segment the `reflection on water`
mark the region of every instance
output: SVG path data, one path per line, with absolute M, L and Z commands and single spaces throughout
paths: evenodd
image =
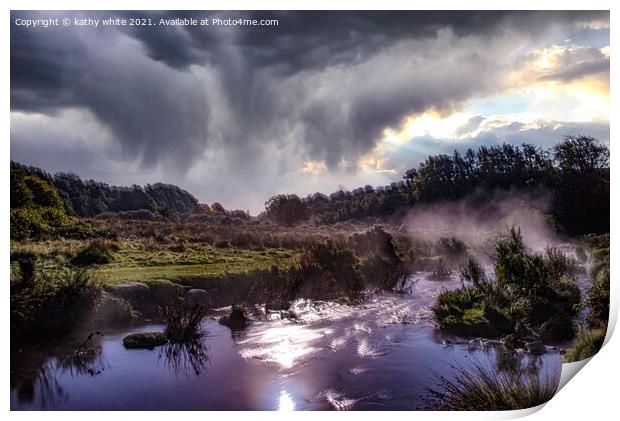
M 105 370 L 107 365 L 102 357 L 101 334 L 98 332 L 89 334 L 85 340 L 74 347 L 70 344 L 55 350 L 41 350 L 46 357 L 41 358 L 41 354 L 22 354 L 16 351 L 16 357 L 12 351 L 11 360 L 11 388 L 15 393 L 16 402 L 28 404 L 38 400 L 38 406 L 43 409 L 53 406 L 55 402 L 68 400 L 68 395 L 63 388 L 61 378 L 69 377 L 86 376 L 94 377 L 100 374 Z M 51 357 L 47 357 L 47 352 L 53 352 Z M 53 351 L 57 351 L 58 355 L 54 354 Z
M 230 331 L 212 319 L 204 320 L 204 329 L 210 333 L 200 341 L 185 345 L 170 345 L 152 350 L 125 350 L 122 345 L 122 336 L 136 331 L 161 330 L 163 326 L 155 325 L 119 332 L 104 332 L 105 336 L 95 338 L 99 350 L 75 360 L 75 345 L 70 350 L 38 351 L 11 355 L 11 408 L 16 409 L 125 409 L 162 410 L 186 409 L 241 410 L 245 409 L 286 410 L 416 409 L 423 405 L 429 388 L 435 385 L 434 373 L 454 379 L 455 368 L 476 360 L 500 372 L 515 373 L 528 371 L 539 373 L 542 378 L 555 378 L 562 368 L 559 353 L 554 350 L 537 357 L 523 353 L 509 352 L 491 342 L 462 340 L 438 334 L 430 309 L 442 288 L 454 288 L 461 285 L 457 278 L 443 283 L 430 281 L 421 273 L 415 275 L 403 286 L 407 294 L 386 293 L 369 297 L 362 305 L 350 306 L 329 302 L 298 300 L 293 306 L 294 320 L 284 319 L 276 314 L 264 315 L 242 332 L 231 335 Z
M 287 391 L 283 389 L 280 392 L 278 404 L 278 411 L 294 411 L 295 409 L 295 404 L 291 396 Z
M 208 351 L 208 346 L 204 337 L 196 340 L 184 343 L 169 343 L 160 348 L 159 359 L 165 367 L 169 368 L 174 375 L 195 376 L 201 375 L 206 369 L 209 362 Z

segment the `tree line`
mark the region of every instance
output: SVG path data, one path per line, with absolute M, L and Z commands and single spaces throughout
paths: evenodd
M 174 185 L 160 183 L 148 184 L 144 187 L 135 185 L 129 187 L 111 186 L 105 183 L 92 180 L 83 180 L 74 173 L 58 173 L 53 176 L 38 168 L 23 165 L 15 162 L 11 162 L 11 208 L 19 207 L 23 205 L 21 197 L 25 197 L 23 189 L 19 191 L 20 181 L 27 177 L 34 177 L 44 181 L 51 187 L 56 188 L 68 214 L 77 216 L 88 217 L 107 212 L 116 212 L 144 210 L 167 214 L 174 213 L 188 213 L 201 211 L 198 200 L 188 192 Z
M 518 146 L 507 144 L 492 146 L 481 146 L 477 150 L 469 149 L 462 154 L 456 151 L 451 155 L 443 154 L 430 156 L 417 167 L 406 171 L 402 181 L 379 187 L 367 186 L 350 191 L 340 190 L 328 196 L 319 192 L 302 198 L 295 195 L 280 195 L 270 198 L 266 203 L 266 214 L 277 222 L 290 225 L 310 220 L 320 223 L 326 223 L 370 217 L 388 217 L 405 212 L 408 208 L 417 204 L 460 200 L 475 194 L 480 203 L 497 191 L 546 192 L 550 194 L 552 206 L 550 211 L 559 228 L 570 234 L 604 233 L 609 231 L 610 192 L 609 187 L 609 150 L 591 136 L 566 136 L 563 141 L 550 149 L 544 149 L 528 144 Z

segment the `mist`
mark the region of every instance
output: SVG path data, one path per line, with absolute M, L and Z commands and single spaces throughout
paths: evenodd
M 414 237 L 432 241 L 447 237 L 455 237 L 469 245 L 481 256 L 492 254 L 496 238 L 508 233 L 511 228 L 519 229 L 528 248 L 536 252 L 543 252 L 547 247 L 560 245 L 564 242 L 557 233 L 552 219 L 548 214 L 551 202 L 550 193 L 542 191 L 537 194 L 527 194 L 512 192 L 496 192 L 491 197 L 474 194 L 461 200 L 439 204 L 417 205 L 404 217 L 404 229 Z

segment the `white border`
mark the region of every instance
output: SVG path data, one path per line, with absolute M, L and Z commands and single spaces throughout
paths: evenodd
M 5 124 L 3 129 L 6 136 L 0 147 L 5 160 L 4 177 L 0 185 L 3 200 L 2 217 L 4 222 L 1 227 L 5 245 L 2 249 L 2 266 L 6 277 L 2 284 L 2 298 L 6 304 L 2 314 L 5 344 L 2 348 L 2 373 L 7 389 L 3 395 L 5 412 L 10 409 L 9 365 L 9 315 L 8 308 L 9 286 L 8 278 L 9 246 L 9 185 L 8 162 L 10 158 L 10 103 L 9 55 L 10 47 L 9 10 L 149 10 L 209 10 L 322 10 L 326 9 L 357 10 L 413 9 L 420 10 L 449 9 L 454 10 L 498 9 L 503 10 L 554 10 L 611 10 L 611 46 L 617 39 L 615 2 L 595 0 L 584 2 L 569 1 L 557 2 L 534 0 L 508 1 L 470 0 L 466 2 L 442 0 L 417 4 L 410 1 L 394 0 L 383 0 L 379 2 L 360 1 L 306 0 L 297 1 L 269 0 L 258 1 L 218 0 L 207 2 L 178 0 L 173 2 L 154 0 L 121 1 L 117 0 L 83 2 L 59 0 L 52 3 L 38 0 L 11 1 L 6 1 L 2 37 L 3 64 L 2 69 Z M 464 413 L 390 412 L 387 416 L 401 419 L 413 417 L 424 419 L 468 419 L 475 420 L 515 418 L 534 413 L 533 419 L 553 418 L 574 419 L 611 419 L 618 408 L 617 392 L 620 354 L 620 347 L 617 338 L 609 340 L 617 319 L 619 295 L 617 290 L 619 283 L 616 279 L 617 268 L 615 232 L 617 224 L 612 217 L 611 225 L 612 239 L 612 311 L 606 345 L 600 353 L 588 362 L 588 368 L 571 381 L 539 412 L 540 407 L 534 409 L 501 413 L 475 412 Z M 313 412 L 286 414 L 270 412 L 237 413 L 201 412 L 184 412 L 181 416 L 187 419 L 210 417 L 246 416 L 261 420 L 320 417 L 370 419 L 377 414 L 360 412 L 343 413 Z M 134 413 L 72 412 L 30 413 L 10 412 L 10 417 L 26 419 L 44 416 L 48 419 L 106 419 L 111 416 L 132 417 L 140 416 Z M 611 159 L 612 185 L 611 215 L 617 215 L 619 201 L 618 190 L 614 176 L 619 161 L 612 149 Z M 169 414 L 158 412 L 143 415 L 156 419 L 165 419 Z M 617 92 L 617 80 L 611 71 L 611 92 Z M 619 110 L 617 98 L 612 95 L 611 104 L 613 110 Z M 610 122 L 610 140 L 615 136 L 614 124 Z M 585 364 L 577 363 L 572 369 Z

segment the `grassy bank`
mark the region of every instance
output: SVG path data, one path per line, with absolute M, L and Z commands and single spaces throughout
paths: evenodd
M 189 278 L 229 276 L 268 269 L 272 266 L 285 267 L 291 264 L 297 252 L 291 249 L 276 248 L 255 250 L 232 247 L 216 247 L 208 244 L 200 243 L 179 246 L 175 245 L 159 244 L 144 240 L 122 240 L 108 243 L 114 245 L 108 250 L 101 250 L 101 254 L 109 255 L 109 261 L 102 263 L 95 262 L 86 266 L 93 266 L 93 271 L 102 282 L 112 285 L 128 281 L 147 281 L 153 279 L 183 280 Z M 14 244 L 12 248 L 14 253 L 31 253 L 37 256 L 42 268 L 49 270 L 72 264 L 82 251 L 88 248 L 92 241 L 60 241 L 54 242 Z
M 89 319 L 104 323 L 124 323 L 138 316 L 157 317 L 159 307 L 184 296 L 191 287 L 207 291 L 209 304 L 215 306 L 264 303 L 271 308 L 286 309 L 292 300 L 299 298 L 355 300 L 363 290 L 383 290 L 392 288 L 410 272 L 417 248 L 403 236 L 396 236 L 380 226 L 365 230 L 341 227 L 300 227 L 297 237 L 294 230 L 277 227 L 235 227 L 226 231 L 220 226 L 210 226 L 199 223 L 176 225 L 170 222 L 146 223 L 140 220 L 133 223 L 112 221 L 106 230 L 99 226 L 100 230 L 115 234 L 82 240 L 64 238 L 37 242 L 15 242 L 11 244 L 12 265 L 11 276 L 14 281 L 23 278 L 23 270 L 30 271 L 30 277 L 59 276 L 65 271 L 87 271 L 91 276 L 97 279 L 102 288 L 100 296 L 92 303 L 93 311 Z

